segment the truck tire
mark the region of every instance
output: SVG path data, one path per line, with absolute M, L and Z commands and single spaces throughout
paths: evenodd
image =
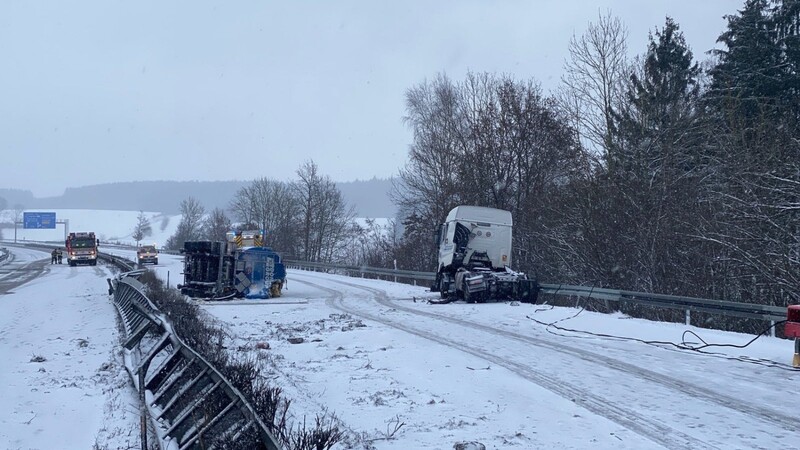
M 463 291 L 463 296 L 466 303 L 472 303 L 475 301 L 474 296 L 469 290 L 469 289 L 468 285 Z
M 445 300 L 448 296 L 449 287 L 449 283 L 446 281 L 444 276 L 442 276 L 439 280 L 439 284 L 438 288 L 440 293 L 440 297 Z
M 488 295 L 487 291 L 484 290 L 476 292 L 470 292 L 468 285 L 464 291 L 464 298 L 467 303 L 486 303 Z

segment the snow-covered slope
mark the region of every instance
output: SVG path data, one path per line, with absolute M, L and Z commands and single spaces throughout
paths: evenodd
M 138 221 L 139 211 L 88 210 L 74 209 L 63 209 L 61 210 L 50 210 L 46 212 L 55 212 L 57 221 L 68 221 L 69 231 L 94 231 L 101 242 L 127 244 L 134 245 L 135 242 L 131 236 Z M 180 221 L 180 215 L 165 215 L 158 212 L 144 212 L 151 225 L 151 233 L 143 242 L 154 244 L 161 247 L 170 236 L 174 234 Z M 17 228 L 16 235 L 18 241 L 64 241 L 64 225 L 58 224 L 55 229 L 29 229 Z M 13 223 L 13 211 L 4 211 L 0 218 L 0 222 Z M 3 230 L 3 237 L 6 241 L 14 239 L 14 228 Z

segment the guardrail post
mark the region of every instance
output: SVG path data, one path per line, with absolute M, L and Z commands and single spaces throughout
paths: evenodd
M 691 322 L 690 309 L 686 309 L 685 312 L 685 323 L 687 326 L 691 325 Z
M 140 430 L 141 450 L 148 450 L 147 441 L 147 412 L 145 394 L 145 369 L 143 366 L 138 373 L 139 396 L 140 406 Z
M 772 337 L 776 337 L 775 325 L 775 321 L 771 319 L 770 324 L 771 324 L 770 331 L 770 336 Z
M 800 337 L 796 337 L 798 338 L 795 338 L 795 353 L 793 357 L 793 367 L 800 368 Z

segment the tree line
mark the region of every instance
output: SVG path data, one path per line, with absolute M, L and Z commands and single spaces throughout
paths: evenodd
M 407 164 L 400 172 L 393 196 L 403 214 L 403 236 L 391 250 L 406 269 L 435 270 L 435 252 L 430 233 L 454 205 L 471 204 L 511 210 L 515 221 L 515 266 L 546 281 L 781 305 L 800 302 L 800 40 L 800 0 L 747 0 L 739 11 L 727 16 L 727 28 L 718 36 L 723 48 L 711 51 L 702 66 L 695 59 L 678 24 L 669 17 L 651 33 L 641 55 L 629 59 L 626 26 L 610 14 L 601 15 L 583 34 L 572 38 L 559 90 L 546 95 L 534 80 L 518 80 L 508 75 L 470 73 L 460 82 L 441 74 L 407 90 L 405 121 L 414 133 Z
M 264 243 L 286 257 L 312 261 L 330 261 L 352 254 L 353 244 L 364 230 L 356 224 L 354 208 L 346 203 L 340 191 L 329 177 L 321 173 L 316 163 L 309 161 L 301 165 L 296 172 L 297 180 L 288 182 L 265 178 L 256 179 L 236 192 L 227 210 L 216 208 L 207 215 L 204 207 L 195 199 L 190 197 L 180 203 L 181 218 L 176 231 L 166 242 L 165 247 L 171 249 L 181 249 L 185 241 L 208 240 L 225 241 L 227 232 L 234 230 L 265 230 Z

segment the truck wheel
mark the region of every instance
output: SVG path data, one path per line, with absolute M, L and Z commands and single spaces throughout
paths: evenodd
M 464 297 L 464 299 L 466 303 L 473 303 L 474 301 L 474 297 L 472 293 L 471 294 L 468 287 L 463 291 Z
M 445 280 L 443 276 L 439 281 L 439 285 L 438 288 L 440 293 L 440 297 L 445 300 L 448 296 L 449 285 L 448 284 Z

